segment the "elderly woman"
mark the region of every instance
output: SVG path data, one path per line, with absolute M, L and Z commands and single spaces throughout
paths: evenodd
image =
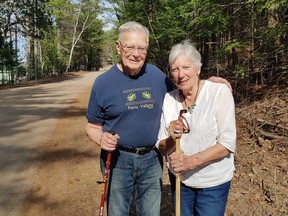
M 225 84 L 217 83 L 199 79 L 201 67 L 201 55 L 189 41 L 185 41 L 172 47 L 169 57 L 169 61 L 172 77 L 177 89 L 166 94 L 163 105 L 160 130 L 158 136 L 158 140 L 156 145 L 159 149 L 163 156 L 167 156 L 170 175 L 171 185 L 174 186 L 175 174 L 180 174 L 181 178 L 181 216 L 189 215 L 216 216 L 223 216 L 224 214 L 231 181 L 234 170 L 234 154 L 236 147 L 235 109 L 233 97 L 231 92 Z M 180 144 L 181 153 L 175 153 L 175 140 L 181 137 Z M 174 199 L 175 197 L 175 187 L 174 189 Z

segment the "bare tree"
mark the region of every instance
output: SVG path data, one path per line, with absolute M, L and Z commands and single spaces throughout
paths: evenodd
M 68 73 L 70 68 L 74 50 L 81 36 L 86 29 L 94 23 L 97 19 L 97 17 L 94 12 L 95 12 L 95 9 L 92 7 L 88 7 L 88 9 L 87 11 L 83 11 L 83 7 L 82 4 L 79 4 L 79 8 L 76 8 L 77 12 L 77 15 L 75 24 L 73 30 L 72 42 L 70 52 L 68 61 L 65 73 Z M 80 19 L 83 17 L 80 15 L 84 15 L 84 20 L 82 25 L 81 27 Z M 90 18 L 94 15 L 96 16 L 92 18 L 92 19 Z M 80 27 L 80 31 L 76 31 L 79 29 Z

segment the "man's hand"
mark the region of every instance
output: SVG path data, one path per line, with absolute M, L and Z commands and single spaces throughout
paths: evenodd
M 97 144 L 103 149 L 108 151 L 112 151 L 116 149 L 118 139 L 120 138 L 118 134 L 116 134 L 113 132 L 107 133 L 109 132 L 103 132 L 103 129 L 101 124 L 95 124 L 88 122 L 86 128 L 86 133 L 90 140 Z
M 221 83 L 226 84 L 228 88 L 232 91 L 233 91 L 231 84 L 225 79 L 221 77 L 220 77 L 213 76 L 207 79 L 208 80 L 215 83 Z
M 115 150 L 117 146 L 117 142 L 119 138 L 120 138 L 118 134 L 106 132 L 105 132 L 103 133 L 102 134 L 100 140 L 100 144 L 101 148 L 106 150 L 109 151 L 113 151 Z

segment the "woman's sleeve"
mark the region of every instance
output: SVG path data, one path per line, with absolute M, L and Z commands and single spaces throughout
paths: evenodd
M 219 143 L 226 147 L 226 148 L 232 152 L 236 152 L 236 131 L 235 110 L 235 106 L 233 97 L 232 93 L 226 85 L 222 85 L 219 95 L 219 99 L 216 110 L 216 116 L 218 128 L 218 132 L 217 143 Z
M 160 121 L 160 126 L 158 134 L 158 138 L 156 143 L 156 147 L 159 148 L 159 144 L 161 140 L 166 139 L 168 136 L 169 138 L 169 133 L 167 129 L 168 128 L 167 123 L 167 121 L 165 119 L 166 108 L 169 108 L 169 106 L 164 105 L 167 104 L 167 95 L 166 93 L 164 100 L 162 108 L 161 120 Z

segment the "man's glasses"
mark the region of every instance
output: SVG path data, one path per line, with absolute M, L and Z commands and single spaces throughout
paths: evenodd
M 187 111 L 186 109 L 182 109 L 181 111 L 180 109 L 179 118 L 180 116 L 184 125 L 183 132 L 184 133 L 189 133 L 190 132 L 190 128 L 187 120 L 183 114 L 188 112 Z
M 119 45 L 120 43 L 121 47 L 124 51 L 124 52 L 129 53 L 133 53 L 135 50 L 136 48 L 140 54 L 146 54 L 147 52 L 147 48 L 145 47 L 137 47 L 130 45 L 124 46 L 119 40 Z

